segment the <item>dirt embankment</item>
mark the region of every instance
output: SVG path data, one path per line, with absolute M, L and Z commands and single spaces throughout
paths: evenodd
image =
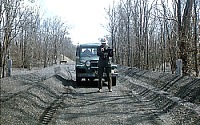
M 170 117 L 174 124 L 183 124 L 200 125 L 200 105 L 199 107 L 200 101 L 200 79 L 198 78 L 191 77 L 185 76 L 186 77 L 181 76 L 178 76 L 166 73 L 162 73 L 154 72 L 150 71 L 140 70 L 136 68 L 121 67 L 119 69 L 121 73 L 121 75 L 119 79 L 120 83 L 125 81 L 130 83 L 130 88 L 145 99 L 153 103 L 161 112 L 161 116 L 166 117 Z
M 75 101 L 83 104 L 82 100 L 92 102 L 89 106 L 85 106 L 89 109 L 83 109 L 80 107 L 76 110 L 78 115 L 81 111 L 80 117 L 87 112 L 93 106 L 94 110 L 98 109 L 111 114 L 113 112 L 104 111 L 105 105 L 99 102 L 97 95 L 102 96 L 107 100 L 107 103 L 111 103 L 111 97 L 118 97 L 120 93 L 124 88 L 128 89 L 127 92 L 131 92 L 131 94 L 141 97 L 138 102 L 143 101 L 142 103 L 145 107 L 140 113 L 144 110 L 153 116 L 156 114 L 156 118 L 159 117 L 160 121 L 167 120 L 162 123 L 168 123 L 172 125 L 200 125 L 200 79 L 189 77 L 182 77 L 169 74 L 140 70 L 135 68 L 123 67 L 119 66 L 119 75 L 116 87 L 113 88 L 114 90 L 111 96 L 107 96 L 107 92 L 99 94 L 95 92 L 91 93 L 91 91 L 94 91 L 93 88 L 80 89 L 81 92 L 76 94 L 77 98 Z M 56 65 L 43 69 L 24 73 L 16 74 L 11 77 L 1 79 L 1 117 L 0 124 L 5 125 L 19 125 L 28 124 L 32 125 L 41 124 L 46 124 L 52 118 L 56 108 L 60 106 L 65 98 L 62 94 L 70 93 L 77 90 L 72 87 L 75 83 L 74 78 L 75 78 L 74 65 Z M 127 110 L 124 111 L 125 107 L 118 107 L 120 106 L 116 99 L 112 100 L 116 107 L 116 111 L 120 109 L 120 114 L 113 114 L 116 115 L 121 115 L 125 118 L 129 116 L 134 118 L 137 113 L 133 112 L 132 114 L 127 111 L 133 109 L 134 102 L 123 96 L 119 98 L 126 100 L 123 102 L 132 102 L 130 103 L 119 103 L 123 105 L 127 104 Z M 149 111 L 147 107 L 149 105 L 156 108 L 153 113 Z M 68 104 L 71 98 L 67 98 L 64 103 Z M 118 120 L 120 121 L 120 118 L 124 123 L 129 122 L 124 120 L 121 116 Z M 61 107 L 60 112 L 67 111 L 69 109 L 63 109 Z M 65 112 L 60 116 L 73 118 L 69 116 L 66 116 Z M 132 122 L 128 124 L 135 123 L 134 119 L 128 119 Z M 88 117 L 82 117 L 80 118 L 84 121 Z M 87 98 L 83 99 L 82 95 L 87 95 Z M 97 111 L 97 118 L 100 116 Z M 138 104 L 134 105 L 139 108 Z M 122 114 L 126 111 L 126 115 Z M 77 116 L 73 116 L 74 120 Z M 91 100 L 91 95 L 94 100 Z M 92 116 L 95 115 L 92 111 Z M 64 96 L 71 96 L 69 94 Z M 82 92 L 83 89 L 86 92 Z M 141 116 L 137 116 L 138 119 Z M 67 71 L 72 71 L 71 73 Z M 131 99 L 135 98 L 130 97 Z M 84 93 L 86 94 L 79 94 Z
M 154 72 L 146 70 L 140 70 L 136 68 L 128 68 L 127 70 L 123 72 L 123 74 L 130 77 L 135 79 L 140 80 L 153 87 L 157 89 L 165 92 L 172 95 L 173 96 L 178 97 L 184 100 L 185 101 L 197 104 L 200 104 L 200 79 L 198 78 L 186 76 L 180 76 L 172 74 L 166 73 L 162 73 Z
M 65 78 L 65 81 L 68 79 L 71 81 L 71 76 L 67 71 L 66 67 L 58 66 L 53 66 L 40 70 L 30 71 L 30 73 L 27 72 L 29 71 L 25 71 L 25 73 L 20 71 L 18 75 L 14 75 L 11 77 L 9 77 L 1 79 L 1 99 L 0 97 L 1 105 L 1 117 L 0 124 L 5 125 L 21 125 L 25 124 L 34 125 L 38 124 L 41 119 L 41 116 L 44 112 L 56 99 L 58 102 L 61 96 L 65 91 L 65 88 L 62 86 L 65 84 L 70 84 L 70 82 L 67 82 L 69 83 L 63 82 L 62 78 Z

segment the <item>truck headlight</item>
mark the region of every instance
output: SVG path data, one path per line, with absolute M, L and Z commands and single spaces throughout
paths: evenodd
M 114 73 L 118 73 L 118 70 L 116 69 L 114 69 Z
M 89 67 L 91 63 L 89 62 L 91 61 L 86 61 L 85 64 L 88 68 Z

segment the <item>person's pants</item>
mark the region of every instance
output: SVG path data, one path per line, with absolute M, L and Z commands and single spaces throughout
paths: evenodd
M 101 89 L 102 89 L 103 84 L 102 79 L 104 70 L 104 68 L 107 76 L 108 84 L 108 89 L 111 89 L 112 85 L 112 80 L 111 71 L 111 67 L 99 67 L 98 70 L 99 79 L 98 84 L 98 88 Z

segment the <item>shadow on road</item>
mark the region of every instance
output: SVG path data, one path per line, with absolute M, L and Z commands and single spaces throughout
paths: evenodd
M 98 81 L 80 81 L 82 82 L 76 83 L 77 88 L 98 88 Z M 107 86 L 107 82 L 103 82 L 103 86 Z M 75 80 L 75 82 L 76 82 L 76 81 Z

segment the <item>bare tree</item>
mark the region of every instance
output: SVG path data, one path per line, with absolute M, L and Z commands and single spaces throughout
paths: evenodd
M 121 0 L 118 4 L 114 6 L 108 14 L 110 18 L 109 20 L 111 25 L 112 23 L 115 28 L 115 35 L 110 37 L 114 37 L 116 45 L 116 62 L 125 65 L 132 66 L 136 66 L 143 69 L 148 69 L 166 71 L 172 70 L 170 71 L 174 74 L 176 67 L 175 63 L 179 56 L 183 61 L 183 71 L 184 75 L 191 74 L 193 68 L 197 75 L 199 70 L 197 52 L 198 48 L 197 44 L 198 38 L 197 27 L 197 23 L 196 19 L 198 14 L 195 6 L 199 5 L 193 0 L 188 0 L 184 1 L 176 0 L 172 3 L 173 7 L 170 7 L 170 3 L 168 1 L 160 0 L 151 1 L 141 0 Z M 115 17 L 115 21 L 111 20 Z M 170 70 L 169 64 L 172 66 Z M 113 34 L 113 32 L 110 33 Z
M 63 52 L 65 51 L 63 50 L 68 47 L 66 45 L 70 46 L 72 43 L 68 37 L 67 38 L 68 32 L 68 27 L 59 19 L 55 17 L 52 19 L 46 19 L 43 24 L 43 40 L 44 44 L 43 50 L 44 54 L 43 59 L 44 57 L 44 67 L 48 66 L 48 62 L 51 66 L 53 63 L 57 63 L 57 61 L 59 61 L 61 53 L 63 55 L 67 55 Z M 73 52 L 73 50 L 69 48 L 69 53 Z M 63 43 L 67 42 L 70 44 L 65 44 Z M 74 51 L 76 50 L 73 47 Z M 71 57 L 73 56 L 71 55 L 70 55 Z M 64 46 L 65 48 L 63 48 Z
M 191 59 L 190 60 L 189 56 L 191 53 L 190 46 L 191 42 L 190 44 L 191 37 L 190 35 L 191 29 L 191 23 L 192 9 L 194 1 L 195 0 L 187 0 L 184 9 L 183 15 L 181 18 L 182 13 L 181 12 L 181 2 L 182 1 L 178 0 L 177 7 L 178 5 L 178 10 L 177 8 L 178 14 L 178 19 L 179 39 L 178 44 L 179 42 L 179 57 L 182 59 L 183 63 L 183 75 L 189 75 L 191 72 L 189 67 Z
M 0 61 L 1 73 L 1 77 L 5 77 L 5 72 L 7 67 L 6 64 L 8 58 L 12 58 L 14 67 L 18 67 L 27 68 L 31 69 L 33 67 L 42 65 L 46 67 L 56 62 L 58 58 L 61 54 L 68 56 L 74 59 L 74 55 L 75 47 L 72 43 L 71 39 L 67 36 L 68 34 L 68 28 L 66 23 L 61 21 L 58 17 L 54 17 L 51 19 L 42 19 L 39 12 L 40 10 L 36 7 L 23 4 L 23 0 L 4 0 L 0 2 L 0 42 L 1 40 L 0 49 L 1 53 L 0 55 L 1 59 Z M 67 51 L 63 50 L 69 47 L 68 51 Z M 61 53 L 61 48 L 63 49 Z
M 9 47 L 12 40 L 16 35 L 16 32 L 13 32 L 15 26 L 14 23 L 19 11 L 20 7 L 20 2 L 22 1 L 14 0 L 3 0 L 3 2 L 1 4 L 1 29 L 3 29 L 2 34 L 3 43 L 2 44 L 2 52 L 1 59 L 2 67 L 1 76 L 4 77 L 5 77 L 5 73 L 7 61 L 8 58 L 9 60 Z
M 197 78 L 199 74 L 198 63 L 198 49 L 197 48 L 198 40 L 197 25 L 198 24 L 197 17 L 197 7 L 196 0 L 193 1 L 194 3 L 193 2 L 194 6 L 194 28 L 193 26 L 194 30 L 194 48 L 195 48 L 194 52 L 194 56 L 195 64 L 194 63 L 195 67 L 196 74 Z
M 116 48 L 117 44 L 115 40 L 116 38 L 117 26 L 116 22 L 117 24 L 117 16 L 116 18 L 117 14 L 115 8 L 115 4 L 114 0 L 113 0 L 113 4 L 112 9 L 110 5 L 108 10 L 106 10 L 107 12 L 108 18 L 107 18 L 109 21 L 108 27 L 107 28 L 111 35 L 111 42 L 112 48 L 116 49 Z M 115 58 L 114 57 L 113 55 L 112 62 L 116 62 Z M 116 55 L 116 50 L 114 51 L 114 55 Z

